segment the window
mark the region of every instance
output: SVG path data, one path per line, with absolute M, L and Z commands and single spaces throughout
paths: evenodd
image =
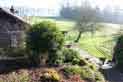
M 11 37 L 11 47 L 17 47 L 17 43 L 16 34 L 12 34 Z

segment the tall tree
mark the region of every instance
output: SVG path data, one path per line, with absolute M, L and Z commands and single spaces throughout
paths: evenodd
M 77 17 L 77 22 L 75 28 L 76 29 L 77 29 L 79 33 L 76 40 L 74 41 L 77 42 L 78 42 L 81 37 L 82 33 L 87 32 L 91 32 L 93 35 L 96 30 L 96 25 L 95 27 L 97 20 L 98 22 L 97 8 L 92 8 L 90 4 L 88 4 L 90 3 L 86 1 L 84 2 L 83 3 L 83 4 L 80 9 L 80 13 Z

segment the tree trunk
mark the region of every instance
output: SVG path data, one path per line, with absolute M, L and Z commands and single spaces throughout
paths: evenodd
M 77 38 L 74 42 L 78 43 L 81 37 L 82 32 L 80 31 Z

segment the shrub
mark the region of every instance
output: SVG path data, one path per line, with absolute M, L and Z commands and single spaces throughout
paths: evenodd
M 82 70 L 81 75 L 81 77 L 85 80 L 89 80 L 93 82 L 105 82 L 104 76 L 96 69 L 93 69 L 87 66 L 83 66 L 81 70 Z
M 123 65 L 123 35 L 121 35 L 118 39 L 118 40 L 114 49 L 113 60 L 114 61 L 117 63 L 117 67 L 122 71 Z
M 87 60 L 81 57 L 79 64 L 80 66 L 84 66 L 88 64 Z
M 72 63 L 73 65 L 81 63 L 80 62 L 80 60 L 81 58 L 78 52 L 72 49 L 64 48 L 63 51 L 63 55 L 65 56 L 64 63 Z
M 75 57 L 72 61 L 72 64 L 75 65 L 80 63 L 80 59 L 76 58 Z
M 62 65 L 64 62 L 65 57 L 64 56 L 61 50 L 56 50 L 58 51 L 53 51 L 48 54 L 50 54 L 49 57 L 48 64 L 51 65 L 56 65 L 54 66 Z
M 87 66 L 85 66 L 81 68 L 81 77 L 84 79 L 89 79 L 94 81 L 95 79 L 94 71 Z
M 81 58 L 78 52 L 72 49 L 64 48 L 61 50 L 53 51 L 53 50 L 49 52 L 51 53 L 48 53 L 52 55 L 49 55 L 49 57 L 50 58 L 48 62 L 51 64 L 56 65 L 62 65 L 64 63 L 69 63 L 73 65 L 78 64 L 76 65 L 81 65 L 86 63 L 84 59 Z
M 68 75 L 72 75 L 77 74 L 81 75 L 82 80 L 83 79 L 88 78 L 90 79 L 94 79 L 94 75 L 92 70 L 88 67 L 86 66 L 82 67 L 78 66 L 72 66 L 64 68 L 64 72 L 68 74 Z
M 64 72 L 69 75 L 69 74 L 72 75 L 76 74 L 80 74 L 81 72 L 82 71 L 80 66 L 76 65 L 77 66 L 72 66 L 66 67 L 64 68 Z
M 32 28 L 29 29 L 27 33 L 26 43 L 27 47 L 28 50 L 32 51 L 32 55 L 30 56 L 33 56 L 29 58 L 33 59 L 31 60 L 36 62 L 36 64 L 40 63 L 40 55 L 38 54 L 46 52 L 51 53 L 53 52 L 51 51 L 56 51 L 61 49 L 63 45 L 64 41 L 64 39 L 63 35 L 57 28 L 55 23 L 52 23 L 48 21 L 46 21 L 36 24 L 33 25 Z M 50 55 L 54 55 L 52 54 L 47 54 Z M 53 57 L 55 56 L 51 56 L 49 57 Z
M 97 69 L 97 68 L 94 64 L 90 63 L 86 63 L 87 66 L 94 71 L 98 70 Z
M 102 72 L 96 71 L 95 74 L 95 78 L 96 82 L 105 82 L 104 76 L 100 73 Z
M 97 70 L 92 70 L 89 66 L 85 65 L 87 66 L 82 66 L 82 67 L 75 65 L 77 66 L 72 66 L 66 67 L 65 66 L 64 71 L 67 76 L 75 75 L 79 75 L 82 77 L 80 78 L 84 80 L 87 81 L 85 80 L 92 82 L 105 82 L 105 80 L 102 74 Z
M 53 69 L 49 69 L 45 70 L 45 71 L 41 77 L 41 78 L 43 82 L 48 82 L 46 81 L 50 82 L 49 81 L 53 82 L 57 82 L 60 81 L 60 77 L 57 71 Z
M 27 37 L 26 41 L 27 47 L 28 48 L 34 51 L 38 52 L 42 51 L 40 52 L 48 51 L 54 49 L 61 49 L 62 45 L 63 47 L 64 39 L 62 33 L 58 30 L 55 23 L 52 23 L 48 21 L 46 21 L 36 24 L 33 25 L 32 28 L 31 27 L 27 33 Z

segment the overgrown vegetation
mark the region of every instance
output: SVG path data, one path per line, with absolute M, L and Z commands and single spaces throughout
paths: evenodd
M 41 65 L 42 63 L 41 61 L 45 62 L 44 66 L 50 66 L 54 67 L 54 66 L 59 69 L 60 65 L 63 65 L 67 67 L 64 68 L 64 72 L 68 74 L 68 77 L 70 74 L 72 78 L 68 78 L 68 82 L 69 81 L 73 79 L 76 79 L 81 82 L 83 82 L 87 80 L 92 81 L 98 82 L 98 80 L 101 82 L 103 82 L 104 79 L 103 76 L 102 76 L 94 65 L 90 63 L 85 59 L 80 56 L 79 52 L 70 48 L 66 48 L 64 45 L 64 42 L 68 40 L 63 39 L 65 38 L 61 32 L 60 32 L 58 28 L 59 28 L 56 24 L 48 21 L 42 21 L 44 22 L 37 23 L 32 26 L 27 32 L 26 43 L 26 50 L 13 51 L 14 54 L 23 53 L 21 54 L 28 55 L 29 59 L 28 57 L 29 61 L 30 59 L 29 64 L 31 61 L 31 65 Z M 32 73 L 31 76 L 24 76 L 26 77 L 22 78 L 22 81 L 27 82 L 29 81 L 27 80 L 32 80 L 33 77 L 34 76 L 35 81 L 47 82 L 48 81 L 55 82 L 59 82 L 61 81 L 60 77 L 61 78 L 59 74 L 56 70 L 51 70 L 49 69 L 45 71 L 47 72 L 35 72 L 33 76 Z M 77 77 L 77 75 L 80 75 L 80 77 Z M 98 74 L 96 77 L 95 73 Z M 75 74 L 76 76 L 74 77 L 73 75 Z M 31 73 L 28 73 L 26 74 L 30 74 Z M 65 76 L 64 74 L 61 75 Z M 68 65 L 70 65 L 70 66 L 66 66 Z M 8 51 L 9 53 L 9 50 Z M 59 67 L 56 67 L 57 66 Z
M 81 77 L 81 79 L 87 79 L 91 82 L 105 82 L 103 75 L 98 71 L 96 71 L 92 69 L 87 66 L 79 67 L 81 66 L 68 66 L 70 67 L 66 67 L 65 66 L 64 71 L 67 75 L 78 75 L 78 73 Z
M 56 65 L 56 66 L 65 64 L 78 65 L 85 65 L 86 64 L 86 60 L 85 60 L 81 58 L 79 53 L 76 51 L 72 49 L 66 48 L 62 48 L 64 49 L 56 51 L 52 52 L 54 51 L 50 52 L 50 54 L 53 54 L 48 57 L 50 58 L 48 62 L 49 62 L 50 65 Z
M 62 45 L 63 47 L 64 39 L 62 34 L 59 30 L 58 32 L 58 28 L 57 28 L 55 23 L 52 23 L 48 21 L 46 21 L 36 24 L 33 25 L 32 28 L 31 27 L 27 34 L 26 45 L 27 43 L 27 48 L 31 49 L 32 51 L 39 52 L 44 52 L 56 49 L 61 49 Z
M 118 31 L 115 31 L 115 33 L 109 33 L 112 31 L 109 31 L 105 32 L 104 29 L 106 29 L 106 24 L 102 23 L 99 22 L 104 21 L 112 22 L 107 17 L 107 21 L 99 18 L 106 18 L 102 16 L 106 16 L 110 15 L 105 11 L 106 12 L 102 11 L 96 7 L 95 8 L 91 6 L 90 2 L 86 1 L 83 1 L 81 5 L 82 6 L 71 6 L 70 7 L 69 2 L 67 7 L 63 6 L 62 10 L 61 11 L 61 17 L 52 17 L 48 18 L 48 16 L 46 19 L 42 17 L 29 17 L 28 23 L 29 21 L 32 26 L 32 27 L 27 29 L 25 44 L 26 45 L 22 45 L 23 49 L 19 48 L 15 49 L 16 48 L 1 49 L 0 52 L 2 54 L 8 54 L 5 56 L 16 57 L 25 57 L 26 62 L 22 59 L 23 60 L 19 60 L 14 63 L 12 62 L 10 65 L 14 65 L 16 66 L 11 68 L 15 68 L 26 67 L 35 66 L 35 65 L 40 67 L 35 70 L 34 69 L 36 68 L 32 68 L 21 72 L 17 70 L 16 71 L 5 74 L 6 78 L 0 75 L 0 82 L 9 82 L 7 81 L 16 82 L 68 82 L 105 82 L 105 79 L 102 74 L 99 70 L 100 64 L 102 64 L 102 62 L 98 61 L 95 57 L 102 59 L 102 61 L 105 61 L 105 59 L 111 60 L 112 55 L 111 57 L 113 47 L 116 41 Z M 118 68 L 121 70 L 123 67 L 123 63 L 122 59 L 123 59 L 122 51 L 123 39 L 123 35 L 118 38 L 118 39 L 116 47 L 114 49 L 114 54 L 113 59 L 116 63 Z M 91 54 L 96 57 L 89 56 L 89 54 Z M 5 67 L 10 64 L 5 63 Z M 15 65 L 19 63 L 18 62 L 22 64 L 20 65 Z M 102 14 L 106 13 L 109 15 L 104 15 Z M 84 52 L 84 50 L 88 52 L 88 53 Z M 67 20 L 63 18 L 68 18 Z M 110 25 L 107 27 L 111 27 Z M 1 68 L 4 68 L 4 64 L 3 67 Z M 114 17 L 116 16 L 111 16 Z M 53 18 L 55 19 L 50 19 Z
M 70 49 L 64 48 L 63 50 L 63 54 L 65 58 L 64 61 L 64 63 L 70 63 L 74 65 L 77 64 L 79 65 L 81 59 L 80 54 L 76 51 L 72 49 Z
M 64 39 L 62 33 L 59 31 L 58 30 L 55 23 L 52 23 L 48 21 L 46 21 L 36 24 L 33 25 L 32 28 L 31 27 L 27 33 L 26 44 L 27 49 L 30 51 L 32 51 L 32 58 L 34 62 L 35 60 L 38 64 L 40 61 L 41 60 L 37 58 L 40 58 L 41 54 L 43 56 L 42 54 L 46 54 L 45 55 L 47 54 L 47 58 L 48 56 L 51 57 L 50 55 L 52 55 L 54 57 L 54 55 L 53 54 L 56 54 L 53 52 L 57 52 L 58 49 L 59 51 L 62 47 L 64 43 Z M 54 53 L 52 54 L 50 53 Z M 47 62 L 47 59 L 46 60 Z

